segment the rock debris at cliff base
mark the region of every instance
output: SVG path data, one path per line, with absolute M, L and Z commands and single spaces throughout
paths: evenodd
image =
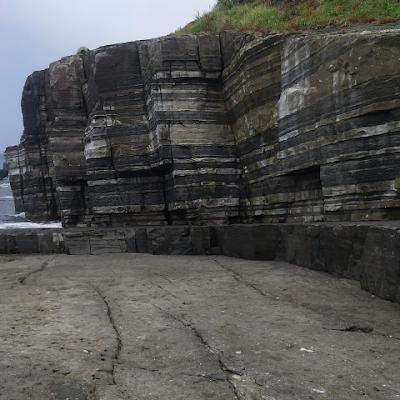
M 2 314 L 0 357 L 0 400 L 50 399 L 61 400 L 187 399 L 256 400 L 331 399 L 346 400 L 360 397 L 378 400 L 397 399 L 400 394 L 398 375 L 398 357 L 400 346 L 398 317 L 399 305 L 383 301 L 358 288 L 357 283 L 281 262 L 266 262 L 232 259 L 220 256 L 204 257 L 105 254 L 97 256 L 36 255 L 32 256 L 0 255 L 0 305 Z
M 162 38 L 107 46 L 94 50 L 83 49 L 77 54 L 52 63 L 48 69 L 34 73 L 26 80 L 22 101 L 25 130 L 20 145 L 7 151 L 11 182 L 18 212 L 24 211 L 30 220 L 46 220 L 60 218 L 66 227 L 153 225 L 204 225 L 238 223 L 399 220 L 400 78 L 400 29 L 395 28 L 357 32 L 330 32 L 283 35 L 275 34 L 261 36 L 226 32 Z

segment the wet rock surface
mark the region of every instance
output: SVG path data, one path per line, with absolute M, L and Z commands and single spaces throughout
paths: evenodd
M 399 305 L 383 301 L 358 288 L 358 283 L 281 262 L 267 262 L 233 259 L 220 256 L 158 256 L 143 254 L 104 254 L 97 256 L 38 255 L 32 256 L 0 255 L 0 303 L 2 319 L 0 327 L 0 400 L 55 399 L 103 400 L 128 399 L 237 399 L 241 400 L 306 399 L 396 399 L 400 397 L 398 374 L 398 356 L 400 349 Z

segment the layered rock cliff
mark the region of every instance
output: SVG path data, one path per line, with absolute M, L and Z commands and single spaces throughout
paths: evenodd
M 18 148 L 10 149 L 6 154 L 10 168 L 10 177 L 18 211 L 25 211 L 29 219 L 40 220 L 60 218 L 65 226 L 106 226 L 280 222 L 387 220 L 400 218 L 400 134 L 400 28 L 380 31 L 260 36 L 227 32 L 165 38 L 107 46 L 94 50 L 82 49 L 76 54 L 54 63 L 44 71 L 36 72 L 27 79 L 22 100 L 25 130 Z

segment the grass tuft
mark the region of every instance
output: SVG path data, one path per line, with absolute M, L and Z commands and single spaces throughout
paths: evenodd
M 225 30 L 261 32 L 287 32 L 303 30 L 311 30 L 332 27 L 344 27 L 354 24 L 368 24 L 372 23 L 381 24 L 396 22 L 400 20 L 400 0 L 261 0 L 219 0 L 214 8 L 209 12 L 196 16 L 195 20 L 175 32 L 175 34 L 182 34 L 206 31 L 212 31 L 216 32 Z

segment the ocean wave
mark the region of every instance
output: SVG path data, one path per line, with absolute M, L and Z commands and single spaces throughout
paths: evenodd
M 6 213 L 2 214 L 6 217 L 13 218 L 16 220 L 14 221 L 30 222 L 30 221 L 26 219 L 26 215 L 25 212 L 21 212 L 23 213 Z M 1 219 L 1 214 L 0 217 Z
M 44 229 L 42 228 L 49 229 L 57 229 L 62 228 L 62 226 L 61 222 L 36 223 L 30 222 L 4 222 L 0 223 L 0 229 Z

